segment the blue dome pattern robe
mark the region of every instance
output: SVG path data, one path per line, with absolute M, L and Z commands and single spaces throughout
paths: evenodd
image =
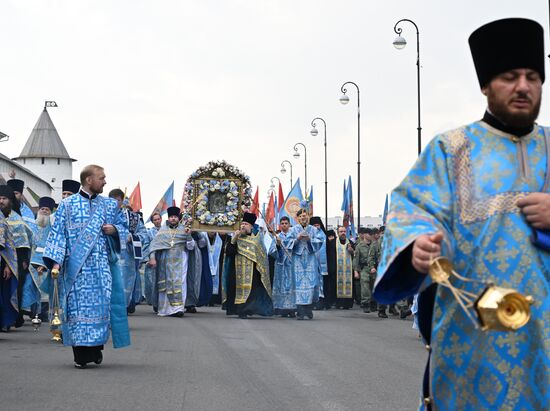
M 61 201 L 43 253 L 44 262 L 50 270 L 55 262 L 61 266 L 59 281 L 60 290 L 63 327 L 63 341 L 65 345 L 80 346 L 99 346 L 107 342 L 111 328 L 113 333 L 113 344 L 116 349 L 130 344 L 123 283 L 114 248 L 120 249 L 120 241 L 127 241 L 124 237 L 104 235 L 102 229 L 103 224 L 113 224 L 119 233 L 127 232 L 115 200 L 99 196 L 89 199 L 78 193 Z
M 292 250 L 294 248 L 295 238 L 290 236 L 290 232 L 287 233 L 281 232 L 278 235 L 281 240 L 281 245 L 277 246 L 277 257 L 275 267 L 272 294 L 274 310 L 296 310 L 296 298 L 295 294 L 296 288 L 295 279 L 293 271 Z
M 392 193 L 386 233 L 384 237 L 383 254 L 373 297 L 382 303 L 390 303 L 414 294 L 429 284 L 430 278 L 415 271 L 411 263 L 411 245 L 419 235 L 441 231 L 444 235 L 443 255 L 449 258 L 458 273 L 468 278 L 490 282 L 534 297 L 530 321 L 516 332 L 483 331 L 474 327 L 448 289 L 439 286 L 436 293 L 431 330 L 431 356 L 427 381 L 433 409 L 442 410 L 521 410 L 542 410 L 550 404 L 550 302 L 549 293 L 550 253 L 534 246 L 530 239 L 532 231 L 516 204 L 518 200 L 533 192 L 548 192 L 548 165 L 550 148 L 544 135 L 549 131 L 537 125 L 529 135 L 518 138 L 495 129 L 482 120 L 434 137 L 405 179 Z M 455 277 L 452 281 L 456 287 L 479 294 L 480 284 L 459 281 Z
M 289 231 L 289 235 L 287 241 L 294 241 L 292 256 L 292 263 L 295 280 L 295 295 L 296 305 L 309 305 L 318 302 L 321 288 L 322 280 L 319 262 L 317 253 L 321 250 L 324 242 L 324 232 L 311 225 L 306 226 L 305 228 L 300 225 L 295 225 Z M 304 231 L 309 235 L 309 239 L 306 241 L 298 239 L 298 235 Z

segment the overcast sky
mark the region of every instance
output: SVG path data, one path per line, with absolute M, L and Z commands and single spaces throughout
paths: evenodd
M 127 186 L 129 193 L 140 180 L 145 212 L 149 213 L 173 179 L 176 183 L 175 197 L 178 205 L 185 181 L 192 171 L 211 160 L 224 159 L 244 170 L 261 189 L 260 201 L 265 201 L 271 177 L 281 177 L 285 192 L 289 190 L 289 173 L 282 176 L 280 162 L 288 158 L 294 165 L 294 178 L 304 177 L 304 160 L 292 158 L 294 142 L 307 145 L 308 184 L 313 184 L 316 214 L 324 215 L 324 166 L 322 130 L 317 137 L 310 136 L 310 122 L 316 115 L 325 118 L 328 128 L 329 216 L 340 215 L 343 180 L 352 174 L 355 196 L 357 192 L 357 92 L 350 90 L 350 105 L 339 104 L 340 86 L 347 81 L 355 81 L 361 89 L 361 215 L 381 215 L 386 194 L 400 182 L 417 157 L 416 109 L 416 50 L 414 26 L 403 24 L 403 35 L 410 43 L 400 52 L 393 47 L 393 26 L 400 18 L 414 19 L 420 30 L 423 145 L 437 133 L 481 118 L 486 104 L 480 92 L 467 43 L 468 35 L 482 24 L 504 17 L 527 17 L 541 22 L 548 40 L 548 2 L 507 0 L 461 1 L 421 0 L 367 1 L 289 0 L 285 1 L 177 0 L 37 1 L 3 0 L 0 4 L 0 130 L 10 135 L 10 140 L 0 145 L 1 152 L 13 158 L 20 153 L 47 99 L 57 101 L 59 107 L 48 110 L 71 157 L 78 159 L 73 170 L 75 179 L 83 166 L 95 162 L 106 167 L 108 189 Z M 546 125 L 550 106 L 545 95 L 540 119 Z

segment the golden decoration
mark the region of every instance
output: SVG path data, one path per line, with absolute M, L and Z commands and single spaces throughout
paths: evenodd
M 449 289 L 467 316 L 473 323 L 475 327 L 482 330 L 515 331 L 527 324 L 530 318 L 530 306 L 534 301 L 532 296 L 526 296 L 513 289 L 502 288 L 490 283 L 469 279 L 461 276 L 454 270 L 451 262 L 446 257 L 439 257 L 432 260 L 429 270 L 429 274 L 433 281 Z M 457 288 L 450 282 L 451 276 L 463 281 L 481 283 L 484 287 L 481 293 L 477 294 Z
M 53 335 L 52 340 L 58 342 L 62 341 L 61 332 L 61 328 L 62 322 L 59 315 L 60 311 L 59 296 L 58 284 L 59 276 L 59 269 L 52 269 L 51 274 L 53 281 L 54 291 L 53 289 L 52 306 L 52 310 L 53 318 L 50 324 L 50 331 Z

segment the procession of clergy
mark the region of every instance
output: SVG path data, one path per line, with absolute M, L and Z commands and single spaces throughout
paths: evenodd
M 161 213 L 156 212 L 150 217 L 153 227 L 146 229 L 141 212 L 132 210 L 122 189 L 111 190 L 108 198 L 100 197 L 105 177 L 102 167 L 92 165 L 84 168 L 81 175 L 82 186 L 75 180 L 63 180 L 62 203 L 58 207 L 51 197 L 40 197 L 37 217 L 21 198 L 25 182 L 13 178 L 0 188 L 2 259 L 1 330 L 22 327 L 25 314 L 33 321 L 49 322 L 55 313 L 52 272 L 63 268 L 58 287 L 63 341 L 75 350 L 75 367 L 85 367 L 88 362 L 101 362 L 101 345 L 95 344 L 98 330 L 105 339 L 111 327 L 116 345 L 130 344 L 126 315 L 135 312 L 136 305 L 146 303 L 160 316 L 183 317 L 185 313 L 197 313 L 197 307 L 221 304 L 226 313 L 244 319 L 252 315 L 313 319 L 313 309 L 351 308 L 355 302 L 364 306 L 364 312 L 377 311 L 380 317 L 387 318 L 385 306 L 376 304 L 371 296 L 381 251 L 381 240 L 378 229 L 361 229 L 358 245 L 347 237 L 345 226 L 327 232 L 320 217 L 309 217 L 307 202 L 302 203 L 296 217 L 298 224 L 291 226 L 289 217 L 283 217 L 276 233 L 253 213 L 245 211 L 239 230 L 234 233 L 193 232 L 182 223 L 179 207 L 167 208 L 167 220 L 163 225 Z M 79 314 L 93 315 L 93 321 L 79 322 Z M 93 298 L 79 298 L 90 292 L 96 293 Z M 89 276 L 74 274 L 91 270 Z

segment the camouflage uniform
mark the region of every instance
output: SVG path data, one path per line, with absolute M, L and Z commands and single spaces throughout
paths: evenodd
M 376 272 L 371 273 L 372 268 L 376 269 L 380 260 L 381 255 L 380 251 L 381 249 L 379 244 L 376 240 L 369 243 L 362 241 L 356 247 L 354 258 L 354 270 L 360 272 L 361 294 L 361 305 L 367 308 L 376 309 L 376 302 L 372 300 L 372 291 L 376 277 Z M 385 306 L 381 306 L 380 309 L 385 308 Z

